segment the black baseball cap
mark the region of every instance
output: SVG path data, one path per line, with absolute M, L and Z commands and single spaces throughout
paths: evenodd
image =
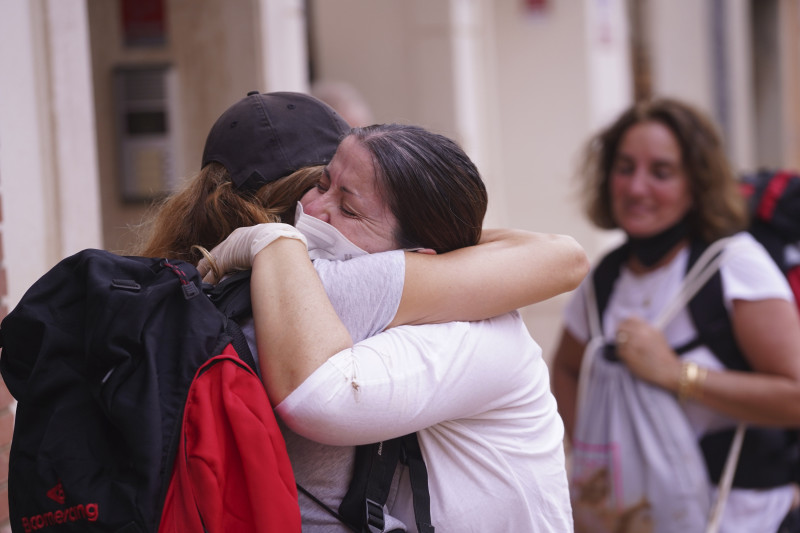
M 252 90 L 247 96 L 229 108 L 220 116 L 212 127 L 207 138 L 202 158 L 202 168 L 211 162 L 218 162 L 228 170 L 235 188 L 244 191 L 252 191 L 304 167 L 327 164 L 332 158 L 340 141 L 351 128 L 330 106 L 307 94 L 290 92 L 261 93 Z

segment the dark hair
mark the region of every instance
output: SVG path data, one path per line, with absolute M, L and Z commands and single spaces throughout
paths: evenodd
M 353 128 L 350 134 L 370 152 L 374 165 L 379 191 L 398 222 L 396 240 L 401 248 L 425 247 L 442 253 L 478 243 L 488 200 L 485 186 L 475 165 L 459 146 L 451 139 L 416 126 L 396 124 L 380 124 L 361 128 Z
M 738 183 L 725 154 L 721 139 L 712 121 L 702 113 L 688 104 L 672 99 L 658 99 L 637 103 L 624 112 L 617 120 L 590 139 L 585 149 L 582 171 L 584 208 L 589 219 L 600 228 L 613 229 L 618 227 L 612 214 L 609 182 L 612 168 L 623 136 L 632 126 L 645 122 L 656 122 L 662 124 L 672 132 L 680 148 L 682 165 L 689 180 L 693 206 L 688 216 L 689 236 L 709 242 L 734 233 L 744 228 L 747 220 L 746 205 L 740 192 Z
M 268 222 L 284 222 L 293 224 L 296 205 L 304 193 L 320 180 L 324 166 L 315 166 L 301 169 L 281 179 L 267 183 L 254 192 L 247 192 L 236 189 L 226 168 L 219 163 L 213 162 L 208 164 L 180 190 L 171 195 L 155 207 L 155 211 L 143 225 L 141 241 L 132 253 L 144 256 L 178 259 L 196 264 L 202 257 L 201 253 L 192 247 L 196 245 L 210 250 L 222 241 L 236 228 Z

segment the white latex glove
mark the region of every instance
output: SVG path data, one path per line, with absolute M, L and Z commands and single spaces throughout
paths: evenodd
M 307 248 L 306 238 L 294 227 L 288 224 L 280 223 L 264 223 L 253 226 L 237 228 L 223 241 L 210 252 L 220 277 L 237 270 L 243 270 L 251 268 L 254 259 L 257 254 L 278 238 L 291 238 L 302 241 Z M 198 264 L 197 268 L 204 281 L 213 284 L 219 281 L 208 259 L 203 258 Z

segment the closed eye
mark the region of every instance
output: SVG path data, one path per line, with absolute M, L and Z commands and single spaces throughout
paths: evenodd
M 360 215 L 350 210 L 343 206 L 340 206 L 340 210 L 343 214 L 344 215 L 350 218 L 360 218 Z

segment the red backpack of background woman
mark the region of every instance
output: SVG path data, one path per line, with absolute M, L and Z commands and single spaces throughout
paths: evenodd
M 762 243 L 786 276 L 795 295 L 795 299 L 800 309 L 800 173 L 787 171 L 768 171 L 764 170 L 752 175 L 745 176 L 742 188 L 748 200 L 752 218 L 750 232 Z

